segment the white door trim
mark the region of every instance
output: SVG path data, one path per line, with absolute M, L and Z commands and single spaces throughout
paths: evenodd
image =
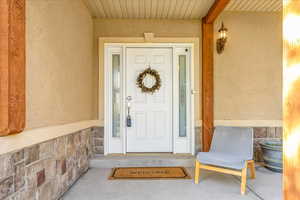
M 187 153 L 194 154 L 195 152 L 194 113 L 194 98 L 192 92 L 194 88 L 194 43 L 117 43 L 105 43 L 104 46 L 104 89 L 105 99 L 104 103 L 105 107 L 104 128 L 104 155 L 118 153 L 126 154 L 126 133 L 125 120 L 126 112 L 125 103 L 126 75 L 125 70 L 126 52 L 126 48 L 131 47 L 156 48 L 162 47 L 163 48 L 171 48 L 173 57 L 173 83 L 178 75 L 178 64 L 177 59 L 179 55 L 187 55 L 187 60 L 189 69 L 188 74 L 187 102 L 188 102 L 187 116 L 188 116 L 187 124 L 188 130 L 187 137 L 181 138 L 174 130 L 178 129 L 176 122 L 175 124 L 173 119 L 173 153 Z M 112 86 L 111 81 L 112 81 L 111 58 L 110 60 L 112 54 L 120 54 L 121 82 L 121 116 L 120 137 L 112 137 L 112 127 L 111 129 L 112 121 Z M 173 101 L 173 116 L 177 116 L 178 112 L 177 105 Z M 173 87 L 173 99 L 178 96 L 178 92 L 177 87 Z M 184 52 L 186 48 L 189 52 Z

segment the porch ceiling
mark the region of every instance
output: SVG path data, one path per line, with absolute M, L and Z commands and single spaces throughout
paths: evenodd
M 282 10 L 282 0 L 231 0 L 225 10 L 228 11 L 242 11 L 261 12 L 278 12 Z
M 215 0 L 83 0 L 86 4 L 92 14 L 93 17 L 98 18 L 123 19 L 200 19 L 205 16 Z M 274 12 L 282 10 L 281 0 L 231 0 L 231 1 L 225 10 L 230 11 L 253 11 Z
M 85 0 L 93 16 L 97 18 L 121 18 L 154 19 L 198 19 L 204 16 L 215 0 Z

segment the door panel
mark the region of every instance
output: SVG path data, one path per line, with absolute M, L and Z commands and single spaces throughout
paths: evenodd
M 127 152 L 172 152 L 172 50 L 169 48 L 127 48 L 126 53 L 126 96 L 132 96 L 131 109 L 132 127 L 127 127 L 126 131 L 127 137 Z M 153 94 L 146 93 L 142 93 L 140 88 L 136 87 L 136 79 L 140 73 L 150 66 L 159 72 L 161 79 L 161 88 Z

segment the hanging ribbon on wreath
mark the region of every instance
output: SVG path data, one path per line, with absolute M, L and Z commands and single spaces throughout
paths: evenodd
M 152 94 L 159 90 L 161 86 L 161 79 L 159 73 L 155 70 L 150 67 L 148 68 L 138 75 L 136 82 L 137 86 L 141 89 L 143 93 L 150 93 Z M 145 80 L 146 78 L 151 79 L 151 77 L 154 81 L 154 83 L 150 86 L 145 82 L 148 80 Z

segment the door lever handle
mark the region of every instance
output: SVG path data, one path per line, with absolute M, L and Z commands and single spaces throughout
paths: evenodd
M 132 121 L 130 113 L 130 109 L 131 107 L 130 102 L 132 99 L 132 97 L 131 96 L 127 96 L 126 101 L 127 99 L 127 110 L 126 125 L 127 127 L 131 127 L 132 125 Z

